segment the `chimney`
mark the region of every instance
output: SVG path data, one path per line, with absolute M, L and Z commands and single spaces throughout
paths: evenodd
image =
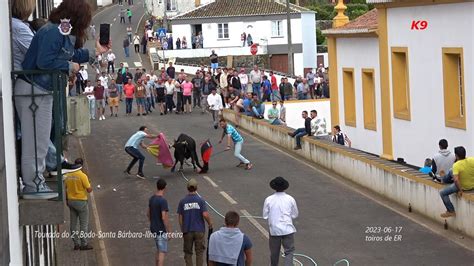
M 344 13 L 344 11 L 348 8 L 344 5 L 344 1 L 342 0 L 338 0 L 338 4 L 335 7 L 337 14 L 338 15 L 333 18 L 333 28 L 341 27 L 348 23 L 349 21 L 348 15 L 347 17 Z
M 195 0 L 195 7 L 197 7 L 201 5 L 201 1 L 199 0 Z

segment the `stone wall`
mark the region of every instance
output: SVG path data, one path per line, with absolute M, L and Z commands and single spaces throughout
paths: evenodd
M 244 67 L 249 69 L 252 68 L 256 61 L 260 68 L 266 68 L 270 67 L 268 55 L 258 55 L 256 56 L 230 56 L 231 60 L 228 59 L 228 57 L 219 57 L 219 66 L 232 67 L 236 68 L 240 68 Z M 204 65 L 210 65 L 209 57 L 201 57 L 199 58 L 176 58 L 176 64 Z M 228 61 L 230 61 L 232 65 L 228 65 Z

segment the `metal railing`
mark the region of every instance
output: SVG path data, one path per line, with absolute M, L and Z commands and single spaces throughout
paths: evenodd
M 39 143 L 37 132 L 38 126 L 42 126 L 37 120 L 38 110 L 46 97 L 52 97 L 52 112 L 51 135 L 47 136 L 53 145 L 56 151 L 54 155 L 55 159 L 57 175 L 55 181 L 57 188 L 51 190 L 58 193 L 56 200 L 62 201 L 63 199 L 62 156 L 63 147 L 62 146 L 62 139 L 66 132 L 67 124 L 66 95 L 67 75 L 57 70 L 50 71 L 40 70 L 28 70 L 24 71 L 12 71 L 11 75 L 13 82 L 13 101 L 15 109 L 15 125 L 17 139 L 23 136 L 22 129 L 31 130 L 31 124 L 27 127 L 21 124 L 21 120 L 18 113 L 18 103 L 26 104 L 24 98 L 30 98 L 26 102 L 32 117 L 33 140 L 34 160 L 34 175 L 33 182 L 36 186 L 36 191 L 18 191 L 19 195 L 33 195 L 40 196 L 44 193 L 51 193 L 51 191 L 45 191 L 41 188 L 47 183 L 42 171 L 46 169 L 46 162 L 46 158 L 38 158 L 38 143 L 44 147 L 45 143 Z M 51 87 L 46 90 L 41 89 L 34 81 L 34 78 L 40 75 L 44 77 L 49 76 L 51 83 Z M 28 92 L 19 93 L 15 89 L 15 84 L 21 80 L 26 82 L 29 87 Z M 22 148 L 18 144 L 16 148 L 17 153 L 22 153 Z M 16 164 L 21 167 L 21 156 L 18 156 L 20 161 Z M 25 179 L 24 173 L 20 173 L 19 177 L 21 176 Z M 40 169 L 42 164 L 45 169 Z M 24 112 L 21 117 L 25 117 Z M 41 137 L 45 140 L 45 135 Z M 21 188 L 21 183 L 19 178 L 19 183 Z M 50 148 L 48 152 L 53 151 Z M 43 162 L 38 160 L 44 160 Z

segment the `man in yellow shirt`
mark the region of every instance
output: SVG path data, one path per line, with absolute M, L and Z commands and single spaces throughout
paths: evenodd
M 444 218 L 457 216 L 456 215 L 454 207 L 449 198 L 450 194 L 458 193 L 459 196 L 463 196 L 462 195 L 463 190 L 470 190 L 474 189 L 474 157 L 466 158 L 466 151 L 464 147 L 459 146 L 454 149 L 456 160 L 453 166 L 452 171 L 454 183 L 449 185 L 440 191 L 440 195 L 447 210 L 448 211 L 440 215 Z
M 65 184 L 67 199 L 67 204 L 70 210 L 70 231 L 74 244 L 74 250 L 90 250 L 94 248 L 87 243 L 87 239 L 86 236 L 88 232 L 89 219 L 88 198 L 88 193 L 92 192 L 92 188 L 86 174 L 81 170 L 79 170 L 65 175 Z M 79 158 L 75 160 L 75 164 L 83 165 L 83 160 Z M 79 230 L 77 230 L 77 224 L 79 221 Z

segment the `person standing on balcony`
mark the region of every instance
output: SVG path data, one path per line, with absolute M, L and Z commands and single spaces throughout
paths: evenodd
M 89 218 L 88 197 L 88 193 L 92 193 L 92 188 L 87 175 L 81 170 L 79 170 L 74 172 L 66 174 L 64 183 L 65 183 L 67 202 L 70 212 L 70 231 L 71 237 L 74 243 L 74 250 L 90 250 L 94 248 L 88 244 L 88 240 L 86 236 L 89 231 Z M 75 160 L 75 164 L 83 165 L 83 158 L 79 158 Z M 78 224 L 79 222 L 79 230 L 77 230 Z
M 219 65 L 218 64 L 218 56 L 215 52 L 215 50 L 212 50 L 212 52 L 210 56 L 210 58 L 212 73 L 214 75 L 217 68 L 218 70 Z
M 48 23 L 39 30 L 33 38 L 21 66 L 26 70 L 62 71 L 60 83 L 65 84 L 67 77 L 76 75 L 80 68 L 79 64 L 88 62 L 92 64 L 96 63 L 96 56 L 109 50 L 111 45 L 102 46 L 96 41 L 95 54 L 87 49 L 82 48 L 88 34 L 88 30 L 92 16 L 91 8 L 85 0 L 65 0 L 51 12 Z M 22 128 L 22 155 L 21 164 L 22 176 L 25 187 L 23 198 L 36 199 L 46 199 L 58 196 L 45 184 L 43 174 L 45 167 L 46 157 L 50 140 L 52 125 L 53 98 L 51 94 L 45 95 L 45 91 L 49 92 L 54 89 L 51 74 L 39 74 L 35 75 L 23 75 L 15 82 L 15 95 L 30 95 L 33 89 L 33 94 L 42 94 L 35 97 L 35 103 L 41 102 L 33 112 L 31 108 L 32 102 L 31 97 L 16 97 L 15 105 Z

